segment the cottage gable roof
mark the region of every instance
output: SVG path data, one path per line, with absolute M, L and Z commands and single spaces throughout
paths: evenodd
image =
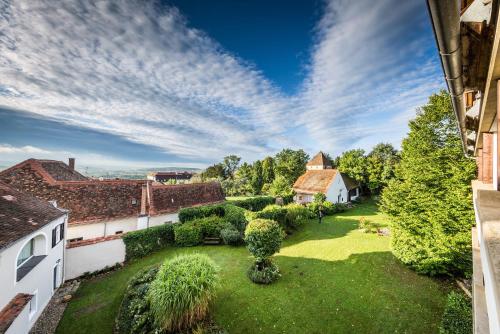
M 325 168 L 323 169 L 332 168 L 332 164 L 331 163 L 324 153 L 320 151 L 320 152 L 315 155 L 306 165 L 307 167 L 318 166 Z
M 51 204 L 45 201 L 39 199 L 29 194 L 18 191 L 0 181 L 0 249 L 4 248 L 16 241 L 28 235 L 65 214 L 66 213 L 56 208 Z
M 354 179 L 343 173 L 340 173 L 340 174 L 347 189 L 349 191 L 353 189 L 357 188 L 360 186 L 358 182 Z
M 305 193 L 314 194 L 319 192 L 326 193 L 331 184 L 335 178 L 337 171 L 336 169 L 322 169 L 320 170 L 308 170 L 302 175 L 296 181 L 293 186 L 293 190 L 298 193 Z
M 58 181 L 83 181 L 89 179 L 75 170 L 70 169 L 68 165 L 61 161 L 51 160 L 29 159 L 0 172 L 0 176 L 7 175 L 11 173 L 24 167 L 28 167 L 37 172 L 43 179 L 49 183 L 54 183 Z

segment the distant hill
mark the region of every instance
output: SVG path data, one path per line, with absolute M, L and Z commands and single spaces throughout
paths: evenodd
M 176 172 L 187 171 L 193 173 L 197 173 L 201 172 L 201 169 L 185 167 L 157 167 L 149 168 L 127 169 L 120 170 L 112 169 L 108 169 L 93 167 L 80 167 L 82 168 L 77 168 L 79 172 L 86 176 L 98 178 L 101 177 L 108 179 L 116 178 L 127 179 L 145 179 L 149 172 L 164 171 L 169 171 Z

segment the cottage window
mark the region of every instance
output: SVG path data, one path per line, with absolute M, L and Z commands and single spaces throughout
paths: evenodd
M 123 234 L 123 231 L 121 230 L 115 232 L 116 235 Z
M 21 266 L 24 263 L 28 260 L 33 256 L 34 248 L 34 239 L 31 239 L 23 248 L 20 253 L 17 260 L 17 267 Z
M 58 224 L 52 231 L 52 247 L 55 247 L 60 241 L 64 239 L 64 224 Z
M 37 291 L 34 291 L 31 299 L 29 303 L 29 317 L 30 319 L 36 314 L 37 310 Z
M 71 243 L 83 240 L 83 237 L 76 237 L 78 238 L 73 238 L 68 240 L 69 242 L 70 243 Z

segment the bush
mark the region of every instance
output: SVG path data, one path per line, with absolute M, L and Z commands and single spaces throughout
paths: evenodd
M 230 225 L 225 219 L 215 216 L 208 217 L 194 220 L 185 224 L 195 225 L 200 226 L 202 233 L 202 238 L 211 237 L 220 237 L 220 233 L 222 229 Z
M 445 309 L 440 327 L 440 334 L 468 334 L 472 333 L 473 325 L 473 321 L 471 300 L 468 297 L 461 293 L 451 292 L 448 296 L 446 308 Z
M 285 220 L 285 224 L 288 229 L 295 229 L 302 224 L 308 219 L 314 218 L 314 215 L 305 206 L 298 204 L 292 204 L 285 205 L 286 213 Z
M 150 313 L 150 306 L 146 297 L 151 283 L 154 279 L 158 271 L 158 267 L 157 267 L 140 270 L 136 275 L 135 274 L 129 282 L 122 300 L 115 322 L 116 332 L 120 334 L 132 334 L 139 333 L 143 334 L 155 332 L 153 317 Z
M 260 265 L 256 263 L 251 266 L 248 271 L 247 274 L 251 281 L 258 284 L 269 284 L 275 281 L 280 277 L 281 277 L 278 266 L 270 261 L 264 265 Z
M 184 208 L 179 211 L 179 219 L 182 223 L 196 219 L 201 218 L 209 217 L 210 216 L 214 216 L 223 217 L 225 213 L 224 206 L 223 204 L 217 204 L 215 205 L 209 205 L 193 207 L 188 208 Z
M 294 194 L 290 194 L 288 195 L 282 196 L 283 200 L 283 203 L 286 205 L 294 202 Z
M 259 197 L 254 197 L 241 200 L 229 200 L 228 202 L 234 205 L 254 212 L 259 211 L 263 209 L 267 206 L 275 203 L 275 198 L 270 196 L 261 196 Z
M 202 227 L 198 225 L 189 223 L 179 225 L 174 228 L 175 240 L 175 244 L 179 246 L 193 246 L 201 244 L 203 240 L 203 234 Z
M 174 227 L 179 224 L 172 224 L 168 223 L 166 224 L 136 231 L 129 232 L 122 237 L 125 244 L 126 252 L 126 259 L 129 260 L 135 258 L 139 258 L 149 254 L 155 251 L 163 248 L 174 243 Z
M 324 201 L 321 205 L 322 205 L 323 213 L 325 215 L 333 215 L 333 214 L 342 212 L 346 211 L 347 207 L 347 205 L 343 203 L 338 203 L 334 204 L 334 203 L 328 201 Z M 320 205 L 320 204 L 316 202 L 312 202 L 308 204 L 307 205 L 308 209 L 312 212 L 314 216 L 317 216 Z
M 161 267 L 155 279 L 151 284 L 147 293 L 151 311 L 156 325 L 167 331 L 180 331 L 184 329 L 189 328 L 205 318 L 208 312 L 210 302 L 214 299 L 216 290 L 218 283 L 217 267 L 211 259 L 205 255 L 199 254 L 178 256 L 172 260 L 167 260 Z
M 224 219 L 239 231 L 243 233 L 245 229 L 247 224 L 247 220 L 245 216 L 245 209 L 235 206 L 236 205 L 227 204 L 224 208 L 225 212 L 224 217 Z
M 377 233 L 378 231 L 382 226 L 381 224 L 367 220 L 364 216 L 359 219 L 358 228 L 362 230 L 366 233 Z
M 279 252 L 283 238 L 283 231 L 277 222 L 265 219 L 256 219 L 249 223 L 245 231 L 245 241 L 250 252 L 251 252 L 258 262 L 262 262 L 275 253 Z
M 220 234 L 222 239 L 225 244 L 230 245 L 237 245 L 241 244 L 243 240 L 242 235 L 237 229 L 232 226 L 222 229 Z
M 256 212 L 255 217 L 258 219 L 264 219 L 273 220 L 279 223 L 282 228 L 286 229 L 286 223 L 287 209 L 284 207 L 276 205 L 272 204 L 274 205 L 269 205 L 265 207 L 262 211 Z

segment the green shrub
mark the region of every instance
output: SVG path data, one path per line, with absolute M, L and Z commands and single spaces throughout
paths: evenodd
M 224 218 L 219 217 L 215 216 L 210 217 L 202 218 L 191 221 L 185 224 L 196 225 L 201 227 L 202 235 L 203 238 L 208 237 L 220 237 L 220 233 L 222 229 L 230 225 Z
M 258 262 L 264 261 L 275 253 L 279 252 L 283 238 L 283 231 L 276 221 L 265 219 L 255 219 L 248 224 L 245 233 L 245 241 L 250 252 L 251 252 Z
M 126 252 L 126 259 L 129 260 L 135 258 L 139 258 L 149 254 L 155 251 L 163 248 L 174 243 L 174 227 L 179 224 L 174 224 L 166 223 L 166 224 L 145 229 L 129 232 L 122 237 L 125 244 Z
M 205 217 L 214 216 L 223 217 L 225 213 L 224 206 L 223 204 L 218 204 L 214 205 L 208 205 L 186 208 L 184 208 L 179 211 L 179 219 L 182 223 L 196 219 Z
M 174 230 L 175 240 L 175 244 L 179 246 L 195 246 L 201 244 L 203 240 L 203 231 L 201 226 L 194 224 L 186 223 L 176 226 Z
M 150 284 L 154 279 L 158 271 L 158 267 L 147 268 L 140 271 L 135 275 L 132 278 L 129 282 L 123 297 L 115 322 L 115 326 L 117 334 L 133 334 L 137 333 L 141 334 L 154 333 L 155 330 L 153 317 L 150 312 L 149 302 L 146 297 L 149 289 Z
M 286 230 L 286 221 L 287 209 L 284 207 L 277 205 L 272 204 L 274 205 L 269 205 L 265 207 L 262 211 L 256 212 L 255 217 L 258 219 L 266 219 L 273 220 L 279 223 L 282 228 Z
M 325 201 L 321 204 L 317 202 L 312 202 L 307 204 L 308 209 L 312 212 L 314 216 L 317 216 L 320 205 L 321 205 L 324 215 L 333 215 L 333 214 L 342 212 L 346 211 L 347 207 L 347 205 L 343 203 L 338 203 L 334 204 L 334 203 L 327 201 Z
M 294 202 L 294 194 L 292 194 L 288 195 L 282 196 L 283 200 L 283 204 L 285 204 L 286 205 Z
M 246 227 L 247 221 L 246 217 L 245 216 L 245 209 L 235 206 L 236 205 L 227 204 L 224 208 L 225 210 L 224 219 L 239 231 L 243 233 Z
M 254 212 L 259 211 L 263 209 L 267 206 L 275 203 L 275 198 L 270 196 L 261 196 L 259 197 L 254 197 L 241 200 L 229 200 L 228 202 L 234 205 Z
M 269 284 L 277 280 L 281 275 L 278 266 L 270 261 L 267 262 L 269 263 L 265 264 L 254 263 L 249 269 L 247 274 L 251 281 L 258 284 Z
M 172 260 L 167 260 L 161 267 L 155 279 L 151 284 L 147 294 L 152 314 L 156 325 L 167 331 L 180 331 L 191 327 L 205 318 L 208 312 L 210 302 L 214 299 L 218 281 L 217 267 L 211 259 L 205 255 L 199 254 L 177 256 Z
M 471 300 L 462 293 L 452 292 L 448 296 L 446 306 L 440 327 L 440 334 L 468 334 L 472 333 L 473 325 L 473 321 Z
M 230 245 L 238 245 L 242 243 L 243 242 L 242 233 L 235 228 L 232 225 L 222 229 L 220 234 L 222 239 L 225 244 Z
M 381 224 L 368 220 L 364 217 L 361 217 L 359 220 L 358 224 L 358 228 L 362 230 L 366 233 L 377 233 L 378 231 L 382 226 Z
M 295 229 L 302 224 L 308 219 L 314 218 L 314 216 L 309 209 L 302 205 L 293 203 L 285 206 L 286 212 L 285 220 L 285 224 L 288 229 Z

